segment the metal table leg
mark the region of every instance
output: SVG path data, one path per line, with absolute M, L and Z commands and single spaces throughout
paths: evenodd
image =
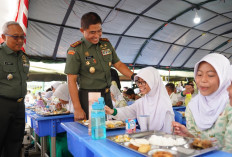
M 45 157 L 45 153 L 47 152 L 47 142 L 46 135 L 45 137 L 41 137 L 41 157 Z
M 56 157 L 56 137 L 51 137 L 51 157 Z

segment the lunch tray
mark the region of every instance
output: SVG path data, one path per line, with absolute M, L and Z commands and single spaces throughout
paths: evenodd
M 126 125 L 123 125 L 123 126 L 112 128 L 107 128 L 106 126 L 106 130 L 110 130 L 121 129 L 125 129 Z M 82 121 L 82 120 L 76 122 L 78 122 L 78 123 L 86 127 L 88 127 L 88 125 L 84 124 Z M 124 122 L 124 124 L 125 124 L 125 123 Z
M 71 113 L 60 113 L 54 114 L 52 113 L 48 114 L 36 113 L 36 114 L 44 117 L 51 116 L 56 116 L 65 115 L 69 115 Z
M 157 146 L 153 145 L 150 151 L 154 150 L 155 151 L 166 151 L 172 153 L 174 157 L 184 157 L 188 156 L 192 157 L 201 155 L 212 151 L 220 149 L 220 147 L 214 143 L 212 143 L 213 145 L 214 146 L 206 149 L 199 150 L 193 149 L 192 148 L 191 143 L 192 143 L 194 139 L 193 138 L 183 137 L 176 135 L 170 135 L 162 132 L 154 131 L 150 131 L 146 132 L 141 132 L 137 133 L 129 134 L 129 137 L 134 139 L 139 138 L 143 138 L 148 139 L 152 135 L 173 137 L 174 138 L 183 138 L 186 140 L 186 144 L 177 146 Z M 108 136 L 107 139 L 123 147 L 138 153 L 143 155 L 146 156 L 150 157 L 153 155 L 149 155 L 148 153 L 142 153 L 125 145 L 125 142 L 115 142 L 114 139 L 115 136 Z

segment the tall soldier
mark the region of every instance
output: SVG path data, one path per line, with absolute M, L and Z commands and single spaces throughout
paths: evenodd
M 26 82 L 28 76 L 29 68 L 29 59 L 21 49 L 23 45 L 25 37 L 23 30 L 18 22 L 10 21 L 3 24 L 3 32 L 2 37 L 4 41 L 0 46 L 0 107 L 1 105 L 0 114 L 0 154 L 4 157 L 19 157 L 24 134 L 25 122 L 25 111 L 24 98 L 27 91 L 27 87 Z
M 68 77 L 68 82 L 70 94 L 74 107 L 75 112 L 74 113 L 75 120 L 78 120 L 88 118 L 88 92 L 101 92 L 101 96 L 103 96 L 105 100 L 106 105 L 112 108 L 112 103 L 109 88 L 111 84 L 111 78 L 110 69 L 112 65 L 124 75 L 133 79 L 134 75 L 125 64 L 120 61 L 114 49 L 111 44 L 107 38 L 101 38 L 102 34 L 102 23 L 101 19 L 99 15 L 93 12 L 90 12 L 83 15 L 81 19 L 81 26 L 80 30 L 83 35 L 83 39 L 72 44 L 68 50 L 65 71 Z M 77 75 L 80 79 L 79 85 L 80 87 L 78 92 L 76 83 L 77 81 Z

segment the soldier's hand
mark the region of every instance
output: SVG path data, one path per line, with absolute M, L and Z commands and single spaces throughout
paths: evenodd
M 76 121 L 86 119 L 86 114 L 82 108 L 80 108 L 74 111 L 74 121 Z
M 114 113 L 114 110 L 105 105 L 104 110 L 105 108 L 105 113 L 111 115 Z

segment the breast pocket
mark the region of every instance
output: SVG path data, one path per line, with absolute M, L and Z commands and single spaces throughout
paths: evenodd
M 3 71 L 6 73 L 15 73 L 16 71 L 16 66 L 14 65 L 4 65 L 3 67 Z
M 6 79 L 10 79 L 8 78 L 9 76 L 10 73 L 13 77 L 14 76 L 16 72 L 16 66 L 14 65 L 3 65 L 2 70 L 1 78 Z
M 109 49 L 105 49 L 107 50 L 103 50 L 101 51 L 103 58 L 103 60 L 106 62 L 111 62 L 112 60 L 112 51 Z

